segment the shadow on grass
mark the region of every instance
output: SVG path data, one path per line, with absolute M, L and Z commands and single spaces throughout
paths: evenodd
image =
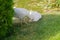
M 58 35 L 58 34 L 60 35 L 60 15 L 54 15 L 54 14 L 50 15 L 49 14 L 48 15 L 42 15 L 43 16 L 42 19 L 37 22 L 29 23 L 29 25 L 26 25 L 25 24 L 21 26 L 20 24 L 16 24 L 14 25 L 15 29 L 14 30 L 15 31 L 15 35 L 12 35 L 11 37 L 6 38 L 6 40 L 60 40 L 59 38 L 60 38 L 60 36 L 58 36 L 58 39 L 56 35 Z M 56 37 L 55 37 L 56 36 Z

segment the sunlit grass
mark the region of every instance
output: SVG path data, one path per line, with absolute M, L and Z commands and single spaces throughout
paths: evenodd
M 49 40 L 60 40 L 60 32 L 59 32 L 55 35 L 50 37 Z

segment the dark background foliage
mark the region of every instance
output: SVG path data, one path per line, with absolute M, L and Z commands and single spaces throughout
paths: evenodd
M 13 6 L 13 1 L 11 0 L 0 0 L 0 39 L 5 36 L 6 36 L 6 34 L 10 32 L 10 30 L 12 27 L 12 22 L 13 12 L 13 8 L 12 4 Z

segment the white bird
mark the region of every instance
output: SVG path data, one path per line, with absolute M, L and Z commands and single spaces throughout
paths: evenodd
M 37 20 L 41 19 L 42 15 L 41 17 L 41 14 L 35 11 L 30 10 L 32 11 L 30 11 L 26 9 L 22 8 L 14 8 L 14 12 L 15 12 L 14 16 L 20 18 L 18 19 L 22 19 L 26 16 L 27 16 L 31 19 L 29 20 L 35 21 L 39 21 Z
M 23 8 L 14 8 L 14 12 L 15 12 L 14 16 L 22 19 L 24 17 L 27 15 L 28 15 L 29 12 L 27 12 L 29 11 Z
M 37 20 L 41 19 L 42 15 L 41 17 L 41 14 L 36 11 L 30 11 L 30 15 L 29 16 L 28 14 L 29 18 L 34 19 L 31 21 L 39 21 Z

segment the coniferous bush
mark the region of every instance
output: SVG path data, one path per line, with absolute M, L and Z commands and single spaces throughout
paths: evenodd
M 0 0 L 0 38 L 7 36 L 5 35 L 10 32 L 10 28 L 12 28 L 12 22 L 13 12 L 13 8 L 12 4 L 13 6 L 13 1 L 11 0 Z

